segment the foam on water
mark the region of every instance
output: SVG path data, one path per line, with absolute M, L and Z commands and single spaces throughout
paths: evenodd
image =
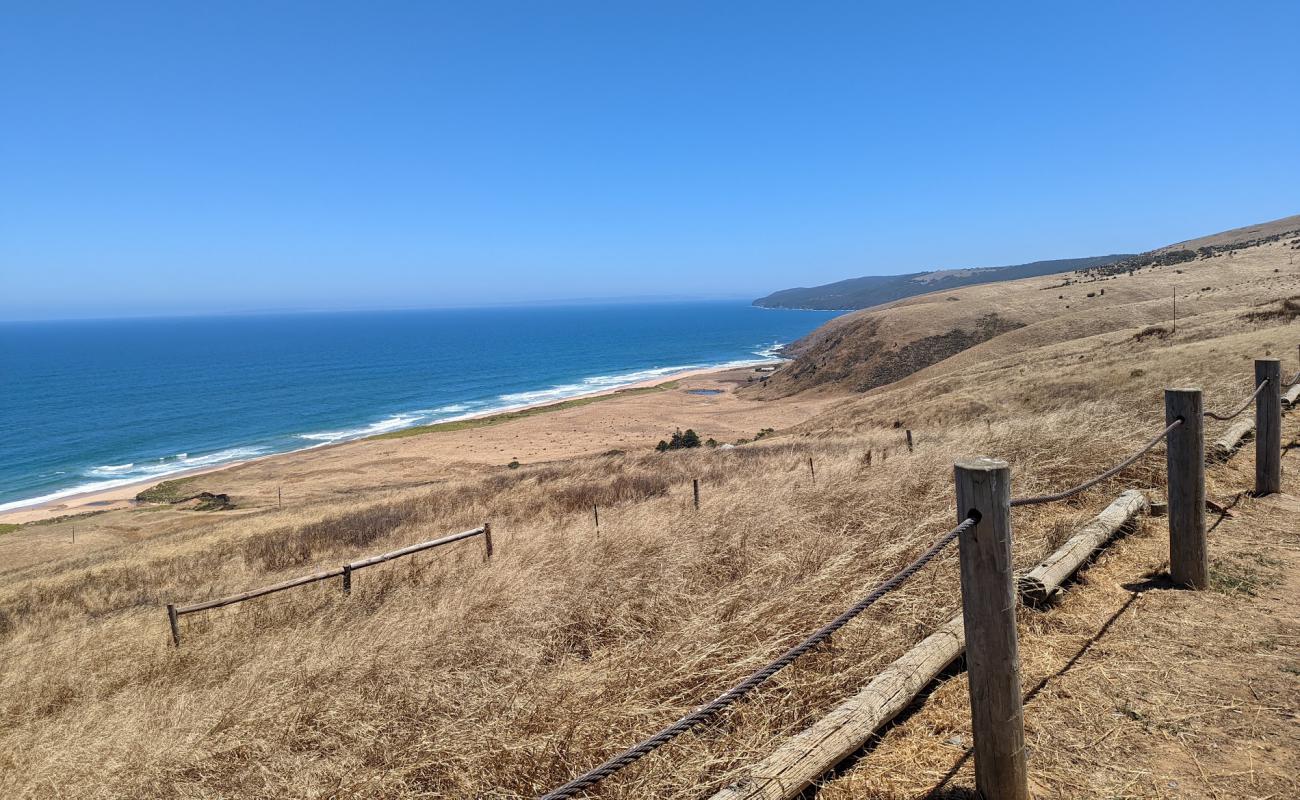
M 0 323 L 0 357 L 10 391 L 0 409 L 0 429 L 21 433 L 0 439 L 0 512 L 271 454 L 319 447 L 420 425 L 478 417 L 615 390 L 697 369 L 752 366 L 777 360 L 779 343 L 803 335 L 832 314 L 755 309 L 736 302 L 313 314 L 58 323 Z M 191 363 L 196 352 L 205 353 L 201 363 Z

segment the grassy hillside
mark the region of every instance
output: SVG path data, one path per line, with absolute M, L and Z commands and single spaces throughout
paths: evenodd
M 830 412 L 731 451 L 613 454 L 457 477 L 432 486 L 385 488 L 383 474 L 357 474 L 355 492 L 304 505 L 179 516 L 182 512 L 114 511 L 95 516 L 94 524 L 123 532 L 118 544 L 84 553 L 66 545 L 82 519 L 23 528 L 0 537 L 0 545 L 40 549 L 46 557 L 0 566 L 0 796 L 104 798 L 221 797 L 535 797 L 712 697 L 838 612 L 953 524 L 951 462 L 983 453 L 1010 460 L 1018 495 L 1062 487 L 1110 466 L 1161 425 L 1163 386 L 1202 384 L 1210 407 L 1228 408 L 1249 394 L 1251 359 L 1272 352 L 1294 373 L 1297 329 L 1281 301 L 1300 292 L 1300 272 L 1287 243 L 1276 242 L 1196 262 L 1083 284 L 1040 278 L 918 297 L 832 326 L 809 360 L 773 377 L 762 391 L 844 390 Z M 601 786 L 603 798 L 697 798 L 849 695 L 956 608 L 955 551 L 711 726 L 687 735 Z M 185 647 L 171 648 L 162 605 L 244 590 L 486 521 L 496 530 L 497 556 L 487 564 L 475 542 L 358 573 L 350 597 L 326 582 L 183 620 Z M 1119 486 L 1162 486 L 1160 452 L 1073 502 L 1017 512 L 1015 561 L 1031 565 L 1106 503 Z M 864 318 L 874 322 L 871 339 L 896 349 L 919 342 L 916 358 L 942 355 L 952 330 L 973 342 L 959 353 L 860 396 L 856 360 L 873 357 L 850 343 Z M 1214 498 L 1240 489 L 1237 467 L 1214 467 L 1207 487 Z M 1146 332 L 1167 322 L 1169 287 L 1180 291 L 1178 332 Z M 840 380 L 804 382 L 809 367 L 843 373 Z M 690 479 L 702 480 L 703 508 L 691 510 Z M 914 429 L 918 449 L 909 456 L 898 426 Z M 1282 793 L 1258 764 L 1262 795 Z M 592 529 L 591 504 L 601 505 L 601 535 Z M 416 438 L 380 441 L 388 449 L 417 444 Z
M 818 388 L 862 392 L 900 380 L 917 371 L 969 350 L 976 357 L 1024 349 L 1137 326 L 1173 327 L 1175 292 L 1180 315 L 1203 314 L 1300 294 L 1294 257 L 1300 249 L 1300 229 L 1284 234 L 1285 225 L 1270 224 L 1269 234 L 1261 239 L 1252 233 L 1234 239 L 1226 234 L 1212 250 L 1186 250 L 1190 258 L 1172 257 L 1164 250 L 1073 273 L 970 287 L 959 292 L 934 292 L 836 318 L 790 348 L 796 358 L 755 392 L 756 397 L 777 397 Z
M 754 305 L 771 308 L 838 310 L 861 309 L 925 293 L 984 283 L 990 283 L 1097 267 L 1130 257 L 1122 254 L 1104 256 L 1040 261 L 1025 264 L 999 267 L 938 270 L 899 275 L 871 276 L 849 279 L 815 287 L 805 287 L 783 290 L 754 301 Z

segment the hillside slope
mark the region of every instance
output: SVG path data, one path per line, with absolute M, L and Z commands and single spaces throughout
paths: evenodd
M 861 309 L 928 292 L 945 290 L 969 285 L 1005 281 L 1103 266 L 1130 257 L 1123 254 L 1105 256 L 1039 261 L 1025 264 L 997 267 L 936 270 L 899 275 L 871 276 L 849 279 L 815 287 L 805 287 L 782 290 L 754 301 L 756 307 L 828 310 L 848 310 Z
M 1283 300 L 1300 292 L 1296 251 L 1279 241 L 1172 267 L 1055 289 L 1056 278 L 968 288 L 899 304 L 900 313 L 880 318 L 878 336 L 902 339 L 1021 322 L 938 363 L 861 395 L 840 391 L 819 415 L 740 447 L 655 454 L 650 436 L 637 448 L 548 463 L 448 473 L 426 458 L 423 483 L 393 483 L 388 468 L 422 438 L 381 440 L 347 491 L 308 493 L 320 462 L 283 460 L 280 474 L 260 473 L 263 493 L 244 492 L 234 513 L 143 507 L 23 527 L 0 536 L 0 791 L 5 798 L 537 797 L 709 701 L 857 600 L 953 526 L 952 462 L 981 453 L 1009 460 L 1017 495 L 1071 486 L 1115 464 L 1163 424 L 1162 388 L 1200 384 L 1212 409 L 1229 409 L 1250 395 L 1252 358 L 1272 353 L 1292 376 L 1299 328 Z M 856 691 L 957 608 L 956 553 L 952 548 L 908 584 L 727 712 L 602 783 L 595 795 L 610 800 L 706 797 Z M 1294 680 L 1234 699 L 1232 709 L 1206 707 L 1220 694 L 1190 694 L 1174 714 L 1151 718 L 1149 702 L 1068 717 L 1069 699 L 1032 724 L 1057 725 L 1078 739 L 1034 737 L 1033 766 L 1065 763 L 1079 747 L 1108 747 L 1112 716 L 1134 712 L 1170 743 L 1245 758 L 1278 739 L 1267 723 L 1300 704 Z M 184 647 L 169 644 L 165 603 L 221 597 L 482 523 L 492 521 L 498 548 L 489 562 L 478 545 L 455 546 L 361 572 L 346 596 L 334 580 L 183 618 Z M 1123 488 L 1164 486 L 1160 450 L 1067 503 L 1017 510 L 1013 558 L 1018 569 L 1037 562 Z M 1288 796 L 1275 776 L 1295 776 L 1300 753 L 1278 745 L 1264 767 L 1233 765 L 1207 795 L 1229 797 L 1246 780 L 1255 796 Z M 1189 688 L 1187 664 L 1212 681 L 1223 649 L 1186 638 L 1164 663 Z M 1160 799 L 1180 771 L 1134 763 L 1145 779 L 1103 793 Z M 1208 494 L 1225 503 L 1246 485 L 1249 462 L 1209 470 Z M 955 751 L 942 716 L 925 739 L 927 770 Z M 1102 289 L 1090 306 L 1032 316 L 1045 298 Z M 1170 282 L 1181 286 L 1178 332 L 1142 333 L 1165 313 Z M 1259 666 L 1297 669 L 1283 630 Z M 1047 649 L 1025 650 L 1031 676 L 1060 668 Z M 1108 667 L 1090 672 L 1077 697 L 1107 695 Z M 1103 630 L 1106 618 L 1080 614 L 1070 631 L 1084 641 Z M 873 788 L 859 775 L 842 797 L 913 797 Z M 1241 608 L 1195 597 L 1227 629 Z M 1291 547 L 1291 519 L 1256 542 Z M 1109 749 L 1108 775 L 1127 775 L 1129 751 Z M 1196 726 L 1205 711 L 1243 722 L 1233 729 Z M 1235 555 L 1213 536 L 1210 557 L 1226 570 Z M 295 487 L 281 509 L 274 490 L 280 478 Z M 1027 620 L 1025 646 L 1049 623 Z M 903 444 L 900 425 L 914 430 L 915 453 Z M 692 507 L 693 479 L 701 481 L 702 505 Z M 962 777 L 948 797 L 969 797 Z M 1123 582 L 1145 580 L 1130 567 Z
M 1218 235 L 1221 243 L 1204 250 L 1176 250 L 1176 257 L 1162 251 L 1072 273 L 934 292 L 836 318 L 788 348 L 794 359 L 753 392 L 756 397 L 779 397 L 813 389 L 865 391 L 900 380 L 912 373 L 987 342 L 981 353 L 1020 349 L 1136 326 L 1173 326 L 1175 292 L 1181 316 L 1232 307 L 1244 301 L 1260 303 L 1300 293 L 1293 262 L 1300 247 L 1300 217 L 1271 223 L 1263 236 L 1244 228 L 1241 236 Z M 1297 228 L 1290 230 L 1288 220 L 1296 220 Z

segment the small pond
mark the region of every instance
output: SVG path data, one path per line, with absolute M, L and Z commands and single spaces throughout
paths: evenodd
M 722 394 L 726 390 L 718 389 L 691 389 L 686 391 L 686 393 L 694 395 L 702 395 L 706 396 Z

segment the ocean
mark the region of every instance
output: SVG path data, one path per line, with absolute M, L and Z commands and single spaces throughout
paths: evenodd
M 0 511 L 171 475 L 182 471 L 354 439 L 402 428 L 574 397 L 692 369 L 770 361 L 776 348 L 812 331 L 836 312 L 768 310 L 737 302 L 692 302 L 104 320 L 0 323 Z

